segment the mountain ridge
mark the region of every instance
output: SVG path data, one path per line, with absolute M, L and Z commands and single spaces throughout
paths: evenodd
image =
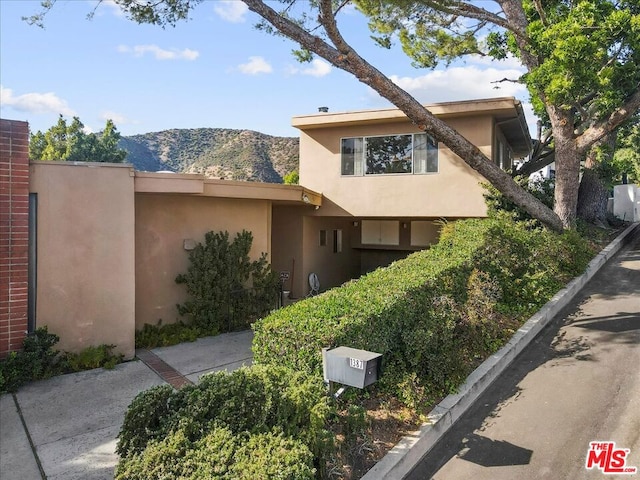
M 118 146 L 128 152 L 126 161 L 132 164 L 137 171 L 172 171 L 178 173 L 199 173 L 211 178 L 217 178 L 275 183 L 282 183 L 285 175 L 298 169 L 299 157 L 299 139 L 295 137 L 278 137 L 251 130 L 218 128 L 196 128 L 192 129 L 173 129 L 121 137 Z

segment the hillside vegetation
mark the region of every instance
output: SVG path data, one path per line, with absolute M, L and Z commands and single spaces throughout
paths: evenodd
M 416 414 L 425 413 L 442 397 L 456 390 L 473 368 L 502 346 L 519 327 L 573 277 L 582 273 L 595 252 L 586 240 L 573 231 L 560 235 L 532 227 L 531 223 L 516 223 L 504 218 L 463 220 L 444 226 L 439 244 L 322 294 L 275 311 L 254 325 L 254 366 L 231 373 L 220 372 L 176 393 L 169 387 L 142 392 L 132 403 L 119 436 L 117 478 L 202 478 L 213 469 L 222 478 L 242 478 L 357 479 L 384 454 L 386 443 L 378 438 L 376 428 L 383 413 L 391 417 L 391 405 L 403 404 Z M 322 348 L 342 345 L 383 353 L 383 373 L 379 382 L 360 392 L 350 388 L 339 400 L 329 400 L 322 386 Z M 238 477 L 236 473 L 259 458 L 265 475 Z M 229 454 L 223 458 L 214 458 L 207 444 L 224 440 Z M 304 470 L 291 470 L 295 465 Z
M 124 137 L 119 141 L 119 147 L 128 152 L 127 161 L 133 164 L 136 170 L 147 171 L 167 170 L 179 173 L 198 173 L 213 178 L 222 178 L 230 180 L 244 180 L 277 183 L 282 183 L 284 175 L 298 169 L 298 139 L 294 137 L 276 137 L 249 130 L 242 130 L 211 128 L 175 129 Z

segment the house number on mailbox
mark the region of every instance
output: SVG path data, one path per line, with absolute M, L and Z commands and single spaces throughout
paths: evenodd
M 366 363 L 362 360 L 354 358 L 349 358 L 349 363 L 350 367 L 361 370 L 364 370 L 365 364 Z

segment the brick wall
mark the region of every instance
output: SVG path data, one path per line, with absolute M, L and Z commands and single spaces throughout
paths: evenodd
M 0 119 L 0 358 L 4 358 L 8 352 L 20 349 L 27 330 L 28 288 L 28 232 L 29 188 L 29 169 L 28 150 L 29 136 L 28 123 L 19 121 Z

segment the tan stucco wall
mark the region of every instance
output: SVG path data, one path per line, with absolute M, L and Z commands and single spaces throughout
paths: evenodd
M 322 193 L 324 197 L 323 205 L 316 214 L 324 216 L 348 215 L 368 217 L 480 217 L 486 215 L 486 208 L 482 197 L 483 191 L 479 183 L 485 180 L 441 143 L 439 147 L 439 172 L 434 174 L 412 175 L 408 174 L 388 175 L 341 176 L 340 139 L 346 137 L 410 133 L 419 133 L 418 129 L 408 121 L 390 123 L 304 129 L 300 133 L 300 183 L 306 187 Z M 446 119 L 446 121 L 491 158 L 493 123 L 492 116 L 482 115 Z
M 38 194 L 37 233 L 37 297 L 36 326 L 48 326 L 49 331 L 60 336 L 60 341 L 56 348 L 76 352 L 90 345 L 115 344 L 118 352 L 131 359 L 134 354 L 135 274 L 134 265 L 134 193 L 133 170 L 130 166 L 99 164 L 77 164 L 61 162 L 38 162 L 31 165 L 30 191 Z
M 274 205 L 272 216 L 272 268 L 277 272 L 288 272 L 289 277 L 283 284 L 283 289 L 289 291 L 291 299 L 306 295 L 305 284 L 303 280 L 303 215 L 310 209 L 307 207 Z
M 306 296 L 310 291 L 308 279 L 310 273 L 316 273 L 320 281 L 322 291 L 341 284 L 360 275 L 360 251 L 353 248 L 359 234 L 358 228 L 353 226 L 353 219 L 342 217 L 320 217 L 311 215 L 316 211 L 304 207 L 274 206 L 273 213 L 273 256 L 272 267 L 277 271 L 288 271 L 291 277 L 284 284 L 284 290 L 291 290 L 291 298 L 300 298 Z M 342 230 L 342 252 L 333 253 L 333 230 Z M 320 246 L 320 230 L 326 230 L 326 245 Z
M 178 274 L 186 272 L 189 264 L 188 253 L 184 248 L 184 239 L 202 242 L 207 231 L 229 231 L 231 241 L 243 229 L 253 232 L 251 257 L 257 259 L 262 252 L 271 254 L 271 201 L 264 200 L 233 199 L 164 194 L 137 194 L 135 200 L 136 222 L 136 258 L 135 262 L 136 278 L 135 284 L 136 298 L 136 328 L 140 329 L 145 323 L 156 324 L 161 320 L 163 324 L 172 323 L 180 319 L 175 305 L 187 299 L 185 285 L 177 285 L 174 280 Z
M 310 292 L 308 279 L 309 273 L 316 273 L 320 282 L 320 291 L 340 285 L 346 281 L 359 276 L 360 272 L 360 252 L 352 248 L 356 229 L 351 218 L 337 217 L 328 218 L 307 216 L 304 220 L 303 228 L 304 234 L 303 242 L 305 255 L 303 266 L 304 294 Z M 342 230 L 342 251 L 334 254 L 334 230 Z M 319 241 L 320 230 L 326 230 L 326 245 L 321 247 Z

